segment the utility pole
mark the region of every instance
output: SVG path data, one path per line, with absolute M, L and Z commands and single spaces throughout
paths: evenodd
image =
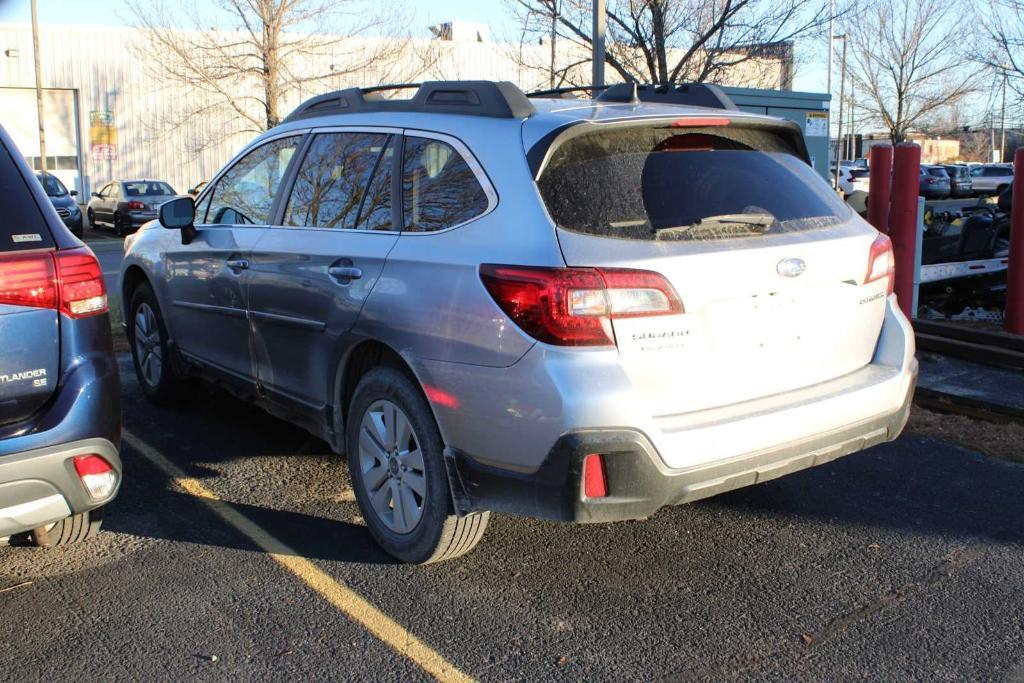
M 46 159 L 44 111 L 41 69 L 40 64 L 39 35 L 36 0 L 31 0 L 31 11 L 35 83 L 37 108 L 38 128 L 40 163 L 40 169 L 44 174 L 47 170 Z
M 556 56 L 557 22 L 559 13 L 558 0 L 551 0 L 551 18 L 550 41 L 550 65 L 549 88 L 555 89 Z
M 827 63 L 827 91 L 831 96 L 832 88 L 833 53 L 834 51 L 834 28 L 835 0 L 829 0 L 829 23 L 828 27 L 829 33 Z
M 841 63 L 841 75 L 839 101 L 839 112 L 837 136 L 834 189 L 838 191 L 841 163 L 843 156 L 843 104 L 845 93 L 845 84 L 847 47 L 848 41 L 845 33 L 834 38 L 843 40 L 843 49 Z
M 1001 110 L 1001 131 L 1000 162 L 1004 160 L 1006 155 L 1006 128 L 1005 124 L 1006 110 L 1006 92 L 1008 75 L 1007 74 L 1007 66 L 1002 66 L 1003 74 L 1002 99 Z
M 593 23 L 592 46 L 592 86 L 596 88 L 604 85 L 605 47 L 606 25 L 606 0 L 593 0 Z

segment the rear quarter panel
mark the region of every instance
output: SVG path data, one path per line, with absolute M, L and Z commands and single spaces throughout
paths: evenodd
M 542 205 L 523 153 L 518 129 L 506 121 L 499 123 L 473 121 L 473 136 L 459 137 L 480 162 L 498 196 L 497 205 L 492 212 L 454 229 L 429 233 L 402 233 L 387 260 L 379 281 L 365 303 L 355 333 L 382 341 L 406 357 L 507 368 L 521 358 L 535 342 L 504 316 L 482 285 L 478 272 L 480 263 L 500 263 L 549 266 L 564 266 L 552 225 Z

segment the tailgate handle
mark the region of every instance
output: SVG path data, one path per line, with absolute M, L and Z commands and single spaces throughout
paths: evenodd
M 244 259 L 229 259 L 225 262 L 227 266 L 234 271 L 238 271 L 245 270 L 249 268 L 249 264 L 248 260 Z
M 348 281 L 360 279 L 362 277 L 363 273 L 362 269 L 352 266 L 345 266 L 339 265 L 337 266 L 332 266 L 328 268 L 328 274 L 339 280 L 348 280 Z

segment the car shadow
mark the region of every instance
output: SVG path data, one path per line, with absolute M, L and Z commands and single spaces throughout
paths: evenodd
M 855 454 L 829 464 L 709 499 L 702 505 L 726 508 L 751 514 L 813 518 L 836 524 L 864 526 L 916 534 L 965 539 L 983 539 L 1005 544 L 1024 544 L 1024 506 L 1020 503 L 1024 484 L 1024 465 L 995 459 L 937 439 L 906 434 L 896 441 Z
M 124 485 L 104 517 L 103 529 L 108 532 L 128 534 L 139 537 L 263 553 L 268 551 L 225 520 L 201 498 L 178 490 L 166 474 L 127 444 L 122 447 L 122 458 L 130 464 Z M 293 555 L 309 559 L 368 564 L 396 564 L 395 560 L 381 550 L 363 525 L 340 519 L 273 507 L 255 505 L 234 501 L 219 501 L 288 547 Z

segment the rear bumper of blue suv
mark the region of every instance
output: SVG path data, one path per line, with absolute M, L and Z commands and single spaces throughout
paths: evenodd
M 62 347 L 69 350 L 87 347 L 100 350 L 70 355 L 70 361 L 62 373 L 60 386 L 49 402 L 28 420 L 0 427 L 0 538 L 37 528 L 70 516 L 102 507 L 116 496 L 122 476 L 122 464 L 118 455 L 121 425 L 120 386 L 117 364 L 110 350 L 108 315 L 102 315 L 62 326 Z M 117 484 L 109 494 L 100 499 L 92 498 L 75 469 L 74 458 L 85 455 L 98 455 L 109 464 L 116 474 Z

